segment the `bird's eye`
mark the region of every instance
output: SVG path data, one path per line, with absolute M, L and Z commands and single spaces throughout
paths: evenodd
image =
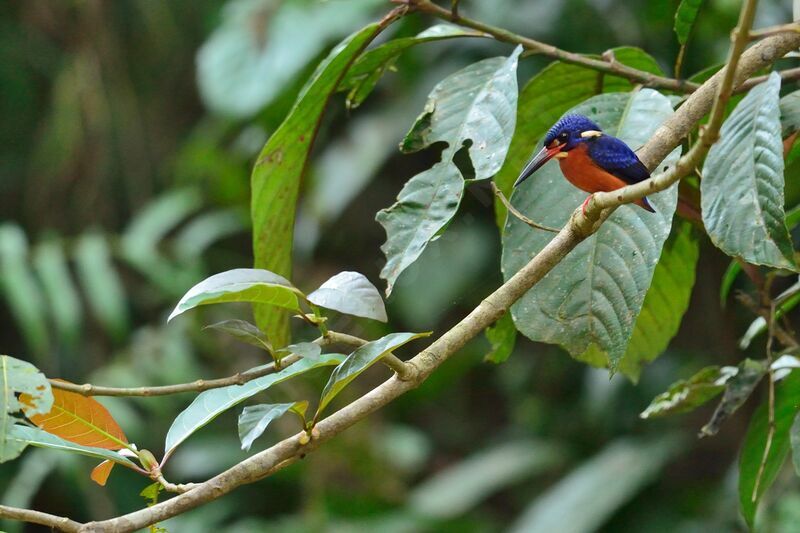
M 558 135 L 559 139 L 567 140 L 566 139 L 568 138 L 568 134 L 565 132 L 563 132 Z

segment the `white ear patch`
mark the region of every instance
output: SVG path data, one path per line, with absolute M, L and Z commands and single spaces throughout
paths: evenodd
M 602 135 L 602 131 L 592 130 L 588 130 L 586 131 L 585 131 L 580 134 L 582 138 L 587 138 L 598 137 Z
M 557 159 L 562 159 L 568 157 L 568 152 L 559 152 L 553 157 Z

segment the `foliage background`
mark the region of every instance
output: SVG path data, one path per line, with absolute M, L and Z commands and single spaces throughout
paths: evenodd
M 209 308 L 165 326 L 166 313 L 185 290 L 208 274 L 252 263 L 248 223 L 250 169 L 259 148 L 285 115 L 304 78 L 335 41 L 387 8 L 381 0 L 259 0 L 150 2 L 142 0 L 59 2 L 17 0 L 0 4 L 0 264 L 2 351 L 32 361 L 48 375 L 114 385 L 165 384 L 226 375 L 259 363 L 262 356 L 200 327 L 230 316 L 230 309 Z M 496 531 L 521 523 L 529 506 L 544 502 L 566 530 L 577 514 L 596 517 L 573 530 L 738 530 L 734 464 L 754 401 L 727 423 L 716 438 L 694 439 L 714 407 L 666 420 L 639 420 L 638 413 L 672 382 L 708 364 L 734 365 L 745 356 L 763 355 L 763 339 L 742 354 L 737 340 L 752 318 L 734 304 L 720 309 L 719 284 L 728 260 L 704 241 L 691 306 L 669 351 L 644 371 L 638 387 L 580 364 L 556 348 L 519 339 L 513 357 L 501 367 L 482 362 L 489 343 L 474 341 L 423 385 L 284 472 L 165 524 L 173 531 L 351 530 L 358 526 L 410 530 Z M 464 39 L 423 45 L 408 51 L 360 109 L 348 112 L 340 94 L 329 107 L 302 192 L 293 282 L 309 290 L 341 270 L 358 270 L 377 283 L 384 235 L 373 214 L 392 203 L 405 180 L 436 161 L 435 149 L 404 157 L 395 148 L 437 80 L 480 58 L 510 53 L 510 47 L 488 41 Z M 373 338 L 389 331 L 445 330 L 500 283 L 498 239 L 488 187 L 471 187 L 455 224 L 402 276 L 388 304 L 389 326 L 367 321 L 337 324 Z M 621 44 L 642 47 L 670 71 L 678 46 L 671 28 L 676 2 L 627 2 L 619 0 L 503 0 L 465 2 L 461 9 L 477 18 L 574 51 L 597 53 Z M 108 517 L 139 508 L 144 480 L 118 469 L 104 490 L 87 479 L 91 461 L 31 448 L 22 460 L 0 466 L 0 501 L 87 520 Z M 241 459 L 233 413 L 226 414 L 188 442 L 171 463 L 167 477 L 175 481 L 202 480 Z M 158 449 L 171 420 L 192 398 L 188 395 L 153 399 L 102 399 L 139 447 Z M 739 2 L 708 0 L 703 6 L 684 67 L 686 75 L 724 61 Z M 779 477 L 767 521 L 777 531 L 789 531 L 800 515 L 800 489 L 794 476 Z M 756 28 L 791 20 L 790 2 L 761 1 Z M 322 387 L 320 382 L 296 381 L 268 394 L 276 402 Z M 376 367 L 344 393 L 343 403 L 377 383 L 386 371 Z M 433 22 L 413 15 L 393 29 L 395 35 L 414 35 Z M 521 84 L 549 62 L 533 56 L 519 63 Z M 254 449 L 294 430 L 289 420 L 276 424 Z M 797 201 L 797 166 L 786 171 L 787 204 Z M 248 52 L 279 58 L 260 69 L 247 63 Z M 577 468 L 596 465 L 567 487 L 558 483 Z M 618 487 L 620 498 L 597 498 L 598 489 Z M 5 531 L 35 530 L 34 525 L 0 524 Z M 47 283 L 61 267 L 70 283 Z M 284 32 L 269 25 L 276 16 L 292 31 Z M 253 50 L 238 48 L 242 40 L 255 43 Z

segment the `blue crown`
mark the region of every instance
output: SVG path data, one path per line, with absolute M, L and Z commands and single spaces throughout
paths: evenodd
M 563 117 L 551 127 L 544 138 L 544 146 L 549 145 L 560 133 L 565 131 L 570 133 L 575 132 L 581 132 L 591 130 L 602 131 L 599 126 L 585 116 L 577 114 L 568 114 Z

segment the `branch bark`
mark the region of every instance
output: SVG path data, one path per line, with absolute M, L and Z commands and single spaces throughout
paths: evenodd
M 71 533 L 80 531 L 82 524 L 67 518 L 32 510 L 24 509 L 2 505 L 0 505 L 0 518 L 22 521 L 47 526 L 54 529 Z

